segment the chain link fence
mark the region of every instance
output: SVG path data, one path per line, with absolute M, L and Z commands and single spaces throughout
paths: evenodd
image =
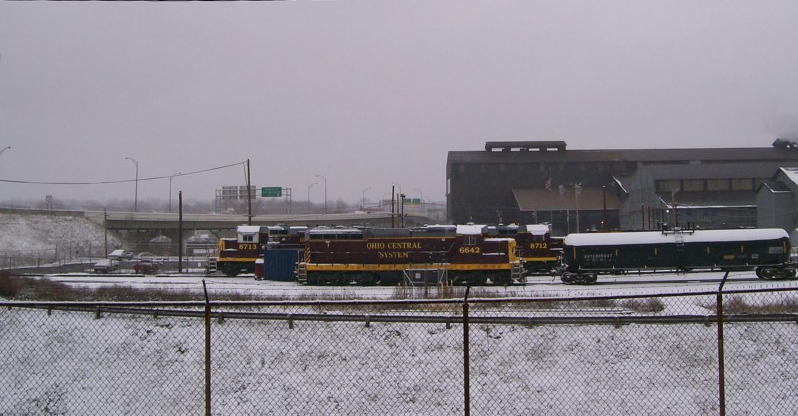
M 459 414 L 658 415 L 687 414 L 774 415 L 795 414 L 798 409 L 798 289 L 725 291 L 720 319 L 716 293 L 569 298 L 361 301 L 125 303 L 0 303 L 0 369 L 0 414 L 304 414 L 455 415 Z

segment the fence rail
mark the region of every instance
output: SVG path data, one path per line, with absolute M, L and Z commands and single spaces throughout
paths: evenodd
M 625 295 L 600 297 L 362 301 L 181 302 L 0 302 L 0 367 L 0 414 L 126 413 L 305 414 L 619 414 L 726 414 L 761 415 L 794 414 L 798 411 L 798 288 L 771 290 L 745 290 L 718 292 Z

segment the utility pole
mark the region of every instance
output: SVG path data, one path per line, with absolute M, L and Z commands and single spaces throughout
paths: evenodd
M 137 160 L 131 157 L 124 157 L 124 159 L 130 160 L 135 166 L 135 181 L 134 202 L 134 212 L 137 212 L 137 192 L 139 173 L 139 164 Z
M 172 181 L 174 176 L 178 176 L 183 174 L 180 172 L 176 172 L 176 173 L 170 176 L 169 179 L 169 213 L 172 213 Z
M 250 175 L 250 159 L 247 159 L 246 166 L 247 175 L 246 178 L 247 191 L 248 211 L 248 225 L 252 225 L 252 205 L 251 203 L 252 193 Z
M 392 189 L 391 210 L 391 228 L 395 228 L 395 185 L 392 185 Z
M 400 216 L 401 222 L 400 220 L 401 228 L 405 228 L 404 210 L 404 206 L 405 194 L 400 194 L 400 205 L 401 207 L 400 212 L 401 218 Z
M 182 273 L 182 263 L 183 231 L 183 218 L 182 195 L 182 191 L 179 191 L 179 202 L 178 200 L 179 208 L 178 235 L 178 273 Z
M 107 258 L 108 252 L 108 240 L 107 219 L 107 210 L 108 209 L 104 208 L 104 220 L 103 224 L 104 228 L 104 253 L 105 253 L 103 257 Z

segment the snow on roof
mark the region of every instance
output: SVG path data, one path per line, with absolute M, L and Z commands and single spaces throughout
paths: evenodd
M 565 238 L 564 245 L 569 246 L 600 245 L 623 245 L 676 243 L 678 234 L 671 232 L 618 232 L 616 233 L 584 233 L 570 234 Z M 699 242 L 721 242 L 773 240 L 789 237 L 784 229 L 734 229 L 732 230 L 697 230 L 693 232 L 681 232 L 684 243 Z
M 790 167 L 784 167 L 780 168 L 780 170 L 787 178 L 795 184 L 798 185 L 798 168 Z
M 448 230 L 452 230 L 456 229 L 456 225 L 446 224 L 425 224 L 422 228 L 434 229 L 438 230 L 443 229 Z
M 318 234 L 362 234 L 363 230 L 352 228 L 315 228 L 308 230 L 309 234 L 317 235 Z
M 486 226 L 484 225 L 465 224 L 467 225 L 457 225 L 456 229 L 456 233 L 462 235 L 481 235 L 483 228 Z
M 513 241 L 514 243 L 515 239 L 511 238 L 487 238 L 483 240 L 487 242 L 501 242 L 508 241 L 506 242 Z
M 625 194 L 629 194 L 629 193 L 623 185 L 623 184 L 617 177 L 613 176 L 611 177 Z
M 260 226 L 241 225 L 237 227 L 237 232 L 243 234 L 255 234 L 260 232 Z
M 528 232 L 534 235 L 545 235 L 545 234 L 550 232 L 549 225 L 547 224 L 530 224 L 526 226 L 526 228 Z

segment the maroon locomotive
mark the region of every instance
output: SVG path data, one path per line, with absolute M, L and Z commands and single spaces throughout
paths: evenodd
M 408 279 L 408 272 L 437 270 L 445 277 L 441 283 L 458 284 L 484 284 L 489 280 L 495 284 L 509 284 L 515 281 L 523 281 L 524 272 L 521 261 L 516 255 L 515 242 L 512 238 L 486 238 L 482 233 L 482 226 L 428 226 L 411 229 L 355 229 L 316 228 L 308 231 L 303 260 L 298 267 L 298 279 L 301 283 L 314 284 L 396 284 Z
M 528 272 L 539 273 L 551 273 L 557 266 L 562 253 L 562 238 L 551 238 L 549 226 L 545 224 L 518 225 L 512 224 L 485 227 L 484 233 L 489 236 L 514 238 L 517 244 L 518 255 L 524 262 L 524 267 Z

